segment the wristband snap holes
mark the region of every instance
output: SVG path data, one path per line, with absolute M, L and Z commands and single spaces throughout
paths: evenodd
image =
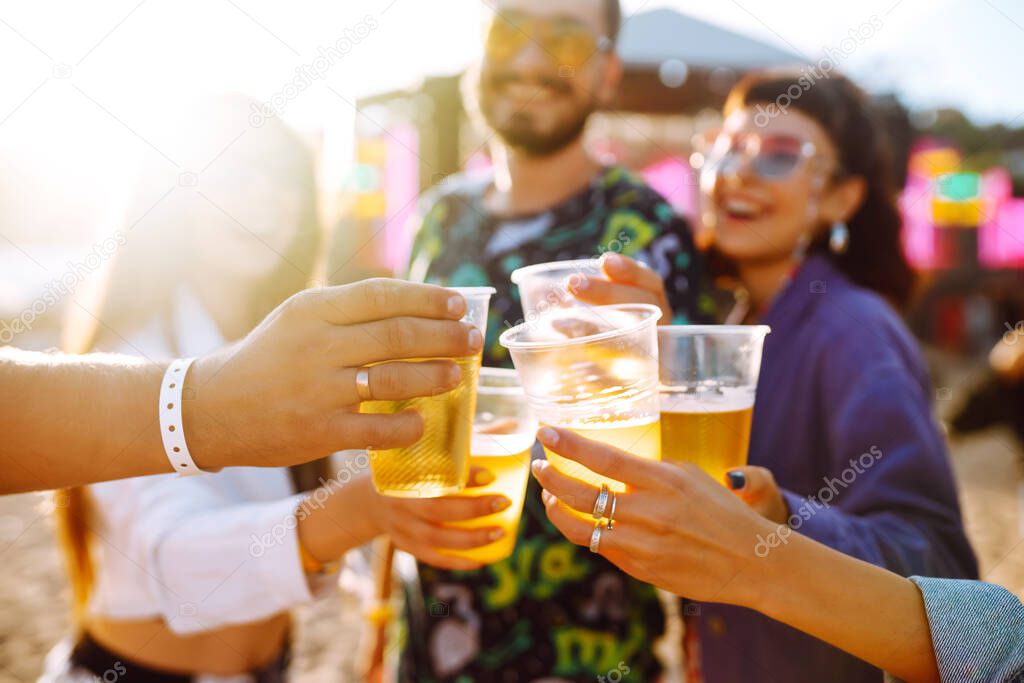
M 192 460 L 188 447 L 184 440 L 184 429 L 181 412 L 183 397 L 182 392 L 184 385 L 181 379 L 186 376 L 193 359 L 181 359 L 173 363 L 166 371 L 162 382 L 160 399 L 158 406 L 161 432 L 164 449 L 173 470 L 182 475 L 197 474 L 202 472 Z

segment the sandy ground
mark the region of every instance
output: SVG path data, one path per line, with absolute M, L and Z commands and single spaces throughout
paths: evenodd
M 3 570 L 0 585 L 0 683 L 28 683 L 35 680 L 46 652 L 68 629 L 68 591 L 65 587 L 47 513 L 48 498 L 41 495 L 0 496 L 0 566 Z M 993 430 L 979 435 L 955 440 L 951 445 L 953 461 L 958 476 L 967 527 L 981 561 L 983 578 L 1005 586 L 1024 598 L 1024 518 L 1020 509 L 1024 493 L 1024 452 L 1008 432 Z M 359 606 L 352 596 L 341 595 L 298 610 L 297 650 L 293 678 L 297 683 L 322 683 L 354 680 L 352 669 L 356 637 L 360 626 Z M 974 370 L 946 362 L 936 382 L 939 414 L 947 414 L 963 395 Z

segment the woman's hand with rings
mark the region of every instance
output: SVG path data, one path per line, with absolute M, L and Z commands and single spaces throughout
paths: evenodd
M 542 495 L 549 520 L 572 542 L 587 547 L 597 546 L 596 551 L 634 577 L 680 595 L 699 600 L 715 600 L 748 605 L 750 586 L 756 585 L 758 538 L 776 532 L 778 527 L 757 514 L 723 486 L 694 465 L 645 460 L 599 442 L 588 440 L 569 430 L 547 427 L 538 431 L 538 438 L 548 450 L 584 466 L 597 474 L 624 484 L 626 490 L 608 498 L 607 513 L 614 516 L 613 531 L 607 527 L 604 518 L 594 521 L 602 489 L 562 473 L 546 461 L 534 461 L 532 471 L 544 489 Z

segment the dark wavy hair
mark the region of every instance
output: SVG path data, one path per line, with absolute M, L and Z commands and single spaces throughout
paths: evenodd
M 817 122 L 837 149 L 840 167 L 835 178 L 861 177 L 866 185 L 866 193 L 862 204 L 847 222 L 850 238 L 847 250 L 841 254 L 833 254 L 828 247 L 828 230 L 818 236 L 808 251 L 826 255 L 853 282 L 879 293 L 899 308 L 905 308 L 913 293 L 915 277 L 905 257 L 900 240 L 902 221 L 898 205 L 898 188 L 894 178 L 890 143 L 886 129 L 865 93 L 849 79 L 834 72 L 819 80 L 809 82 L 806 70 L 786 69 L 753 72 L 740 80 L 729 94 L 724 109 L 725 116 L 742 107 L 788 101 L 789 105 Z M 800 91 L 798 98 L 790 93 Z

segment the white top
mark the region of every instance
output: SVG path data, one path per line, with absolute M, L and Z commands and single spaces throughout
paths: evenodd
M 307 576 L 302 569 L 297 545 L 296 512 L 301 497 L 294 492 L 287 468 L 228 468 L 218 473 L 184 478 L 172 473 L 117 481 L 89 487 L 96 511 L 93 553 L 96 576 L 89 612 L 113 619 L 162 618 L 173 632 L 184 634 L 260 620 L 327 593 L 337 582 L 336 576 Z M 198 300 L 183 288 L 176 297 L 172 324 L 180 356 L 201 356 L 223 345 L 224 339 Z M 159 318 L 132 335 L 115 351 L 157 359 L 172 358 Z

